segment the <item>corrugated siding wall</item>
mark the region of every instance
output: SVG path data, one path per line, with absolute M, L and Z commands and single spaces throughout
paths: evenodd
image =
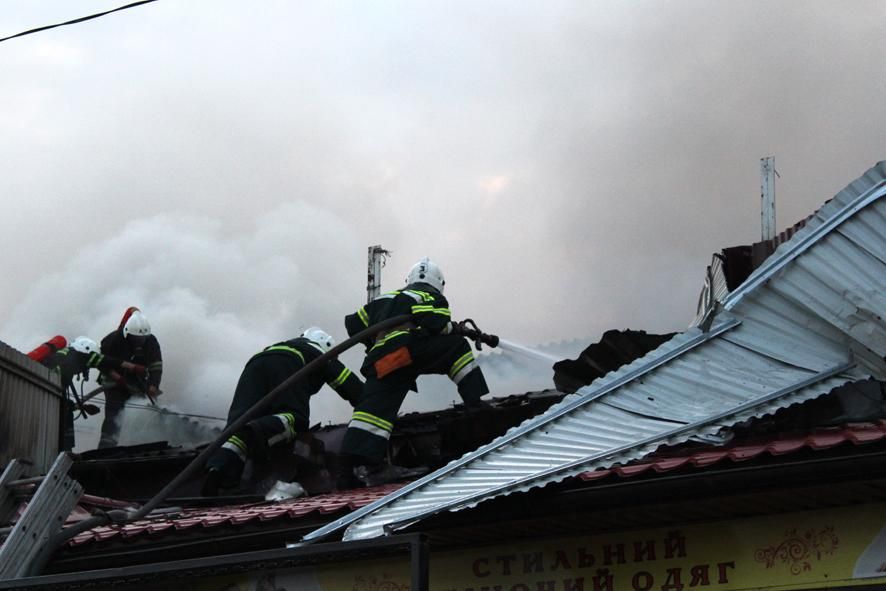
M 55 459 L 60 449 L 60 425 L 62 397 L 58 378 L 46 368 L 0 341 L 0 466 L 5 466 L 12 458 L 27 459 L 34 463 L 34 473 L 45 473 Z

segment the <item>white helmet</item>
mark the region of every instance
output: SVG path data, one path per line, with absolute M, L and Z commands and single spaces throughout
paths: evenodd
M 84 336 L 79 336 L 70 343 L 69 347 L 74 350 L 83 353 L 90 354 L 98 352 L 99 348 L 96 342 L 89 338 Z
M 429 284 L 441 293 L 443 292 L 445 281 L 442 271 L 437 264 L 431 261 L 428 257 L 424 257 L 411 268 L 406 278 L 406 285 L 420 282 Z
M 143 313 L 137 310 L 136 309 L 130 316 L 123 327 L 123 337 L 131 335 L 137 337 L 145 337 L 151 335 L 151 328 L 149 323 Z
M 310 327 L 301 334 L 300 336 L 307 339 L 320 346 L 320 347 L 324 352 L 328 352 L 331 348 L 335 346 L 335 339 L 327 333 L 318 327 Z

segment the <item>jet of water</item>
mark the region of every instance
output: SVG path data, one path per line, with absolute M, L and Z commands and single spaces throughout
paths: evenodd
M 503 350 L 540 360 L 555 363 L 559 362 L 561 359 L 547 353 L 504 339 L 500 339 L 499 346 Z

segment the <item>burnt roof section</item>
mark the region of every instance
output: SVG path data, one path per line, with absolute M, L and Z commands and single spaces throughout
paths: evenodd
M 554 363 L 554 383 L 559 392 L 572 393 L 608 373 L 645 355 L 673 337 L 675 333 L 663 334 L 651 334 L 641 330 L 607 330 L 598 342 L 590 345 L 574 360 L 569 359 Z
M 771 240 L 766 240 L 747 245 L 724 248 L 721 252 L 724 273 L 729 291 L 734 290 L 746 280 L 754 270 L 758 268 L 767 258 L 775 252 L 779 245 L 788 241 L 800 230 L 805 227 L 806 223 L 812 217 L 811 215 L 781 232 Z

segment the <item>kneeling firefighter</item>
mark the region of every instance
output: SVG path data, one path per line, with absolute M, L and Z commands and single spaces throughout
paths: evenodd
M 385 457 L 387 446 L 399 409 L 409 390 L 416 391 L 416 377 L 425 374 L 445 374 L 456 384 L 459 394 L 468 407 L 485 406 L 481 397 L 489 392 L 485 378 L 475 359 L 467 335 L 495 347 L 498 343 L 497 337 L 485 335 L 463 323 L 453 324 L 448 302 L 443 295 L 445 280 L 439 266 L 425 257 L 408 272 L 405 289 L 381 295 L 345 319 L 346 329 L 351 336 L 377 323 L 399 315 L 411 315 L 411 320 L 402 325 L 380 333 L 366 344 L 368 353 L 360 370 L 366 378 L 363 397 L 356 407 L 344 436 L 336 485 L 341 490 L 361 485 L 352 471 L 356 465 L 378 466 Z
M 270 448 L 292 442 L 299 433 L 309 429 L 309 400 L 326 383 L 354 407 L 360 399 L 363 389 L 363 382 L 337 359 L 331 359 L 321 368 L 291 386 L 274 400 L 266 410 L 266 414 L 251 421 L 232 435 L 207 461 L 203 496 L 216 496 L 221 488 L 234 488 L 239 484 L 247 459 L 266 460 Z M 331 349 L 336 344 L 331 336 L 319 328 L 313 327 L 305 331 L 300 337 L 269 346 L 248 361 L 239 379 L 227 418 L 227 425 L 231 424 L 284 381 L 303 367 Z

